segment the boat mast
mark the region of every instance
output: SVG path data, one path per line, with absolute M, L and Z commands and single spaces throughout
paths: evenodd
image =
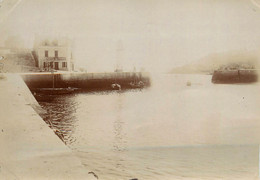
M 121 64 L 124 50 L 122 42 L 122 40 L 118 40 L 117 44 L 116 55 L 116 66 L 115 73 L 116 71 L 115 78 L 115 83 L 117 83 L 117 75 L 118 77 L 117 73 L 119 72 L 122 72 L 123 71 L 122 68 L 122 62 Z
M 51 63 L 49 60 L 49 64 L 48 62 L 49 66 L 52 76 L 52 88 L 54 89 L 55 84 L 54 86 L 54 79 L 55 81 L 54 76 L 54 72 L 53 67 L 52 67 L 54 65 L 54 62 L 52 62 L 52 65 L 51 67 Z
M 52 69 L 52 80 L 53 82 L 52 87 L 54 90 L 54 73 Z

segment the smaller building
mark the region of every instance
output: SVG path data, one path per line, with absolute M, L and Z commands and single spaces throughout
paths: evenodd
M 42 70 L 49 71 L 53 69 L 57 70 L 68 71 L 73 71 L 74 69 L 74 63 L 72 53 L 72 42 L 71 40 L 67 38 L 51 39 L 45 39 L 37 37 L 35 40 L 34 47 L 34 54 L 37 61 L 38 67 Z

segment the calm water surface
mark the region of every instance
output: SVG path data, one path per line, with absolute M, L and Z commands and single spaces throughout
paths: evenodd
M 158 75 L 153 77 L 152 85 L 149 89 L 120 91 L 85 92 L 55 97 L 53 101 L 39 103 L 49 112 L 45 118 L 51 121 L 56 128 L 63 132 L 67 144 L 80 158 L 86 169 L 93 171 L 102 179 L 109 180 L 138 178 L 143 179 L 255 179 L 258 175 L 258 145 L 260 141 L 259 94 L 260 84 L 242 85 L 216 85 L 211 83 L 211 76 L 191 75 Z M 186 85 L 187 81 L 191 81 L 191 86 Z

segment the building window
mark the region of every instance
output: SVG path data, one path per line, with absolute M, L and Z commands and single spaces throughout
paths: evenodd
M 48 52 L 49 51 L 45 50 L 45 57 L 48 57 Z
M 55 50 L 55 55 L 56 59 L 58 56 L 58 52 L 59 51 Z
M 59 70 L 59 62 L 56 62 L 54 63 L 55 65 L 54 69 L 57 70 Z
M 46 62 L 43 62 L 43 65 L 45 69 L 46 67 Z
M 62 62 L 62 67 L 67 67 L 67 62 Z

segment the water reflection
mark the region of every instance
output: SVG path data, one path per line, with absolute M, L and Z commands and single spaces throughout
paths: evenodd
M 47 124 L 51 124 L 51 126 L 61 132 L 63 136 L 66 143 L 66 144 L 70 144 L 76 141 L 76 137 L 74 136 L 73 136 L 75 128 L 77 124 L 77 119 L 75 115 L 76 111 L 77 113 L 78 102 L 76 102 L 74 96 L 76 95 L 66 95 L 64 96 L 59 96 L 53 97 L 52 101 L 50 102 L 39 102 L 42 107 L 46 110 L 47 110 L 47 114 L 43 117 Z
M 114 111 L 118 112 L 115 114 L 116 116 L 113 126 L 114 128 L 114 137 L 113 150 L 116 152 L 125 151 L 126 149 L 126 143 L 127 145 L 126 139 L 126 135 L 124 131 L 124 123 L 122 115 L 122 111 L 124 98 L 123 95 L 122 96 L 120 92 L 117 97 L 117 99 L 115 103 L 116 110 Z
M 115 111 L 117 112 L 115 120 L 113 124 L 114 132 L 113 148 L 114 156 L 114 166 L 116 169 L 120 169 L 123 173 L 126 169 L 125 162 L 125 157 L 124 159 L 125 153 L 126 150 L 127 152 L 127 142 L 126 137 L 127 137 L 125 129 L 125 123 L 123 117 L 123 109 L 124 99 L 124 95 L 120 93 L 118 93 L 117 97 L 116 95 L 115 107 Z

